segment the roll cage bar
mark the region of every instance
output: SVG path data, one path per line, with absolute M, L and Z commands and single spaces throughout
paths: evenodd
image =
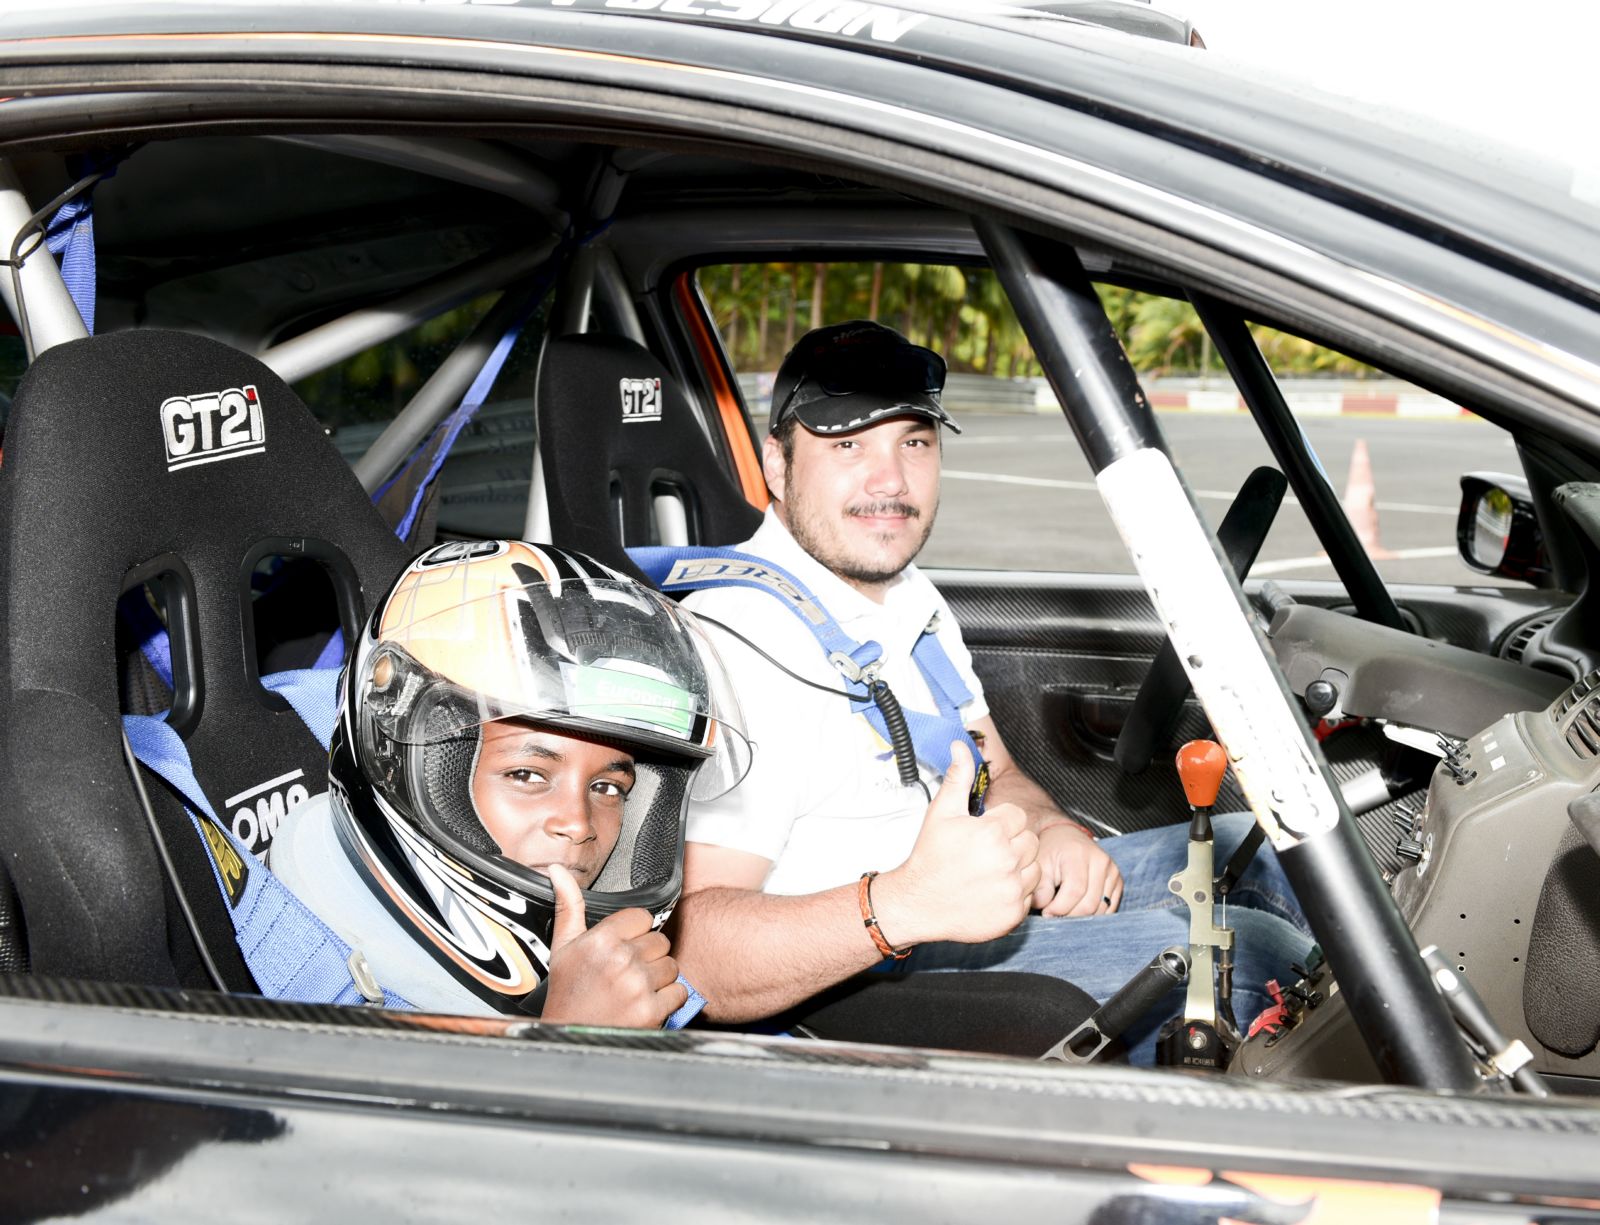
M 1190 292 L 1191 301 L 1293 489 L 1355 607 L 1358 617 L 1398 630 L 1410 630 L 1310 452 L 1310 448 L 1264 358 L 1248 332 L 1243 315 L 1233 307 L 1205 294 Z

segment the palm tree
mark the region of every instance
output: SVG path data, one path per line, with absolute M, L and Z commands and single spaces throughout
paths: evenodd
M 938 348 L 952 369 L 1009 377 L 1037 374 L 1041 370 L 996 274 L 990 269 L 907 263 L 823 263 L 708 267 L 700 271 L 700 286 L 735 364 L 744 369 L 773 369 L 796 340 L 802 300 L 809 304 L 809 327 L 860 317 L 892 320 L 909 339 Z M 1209 372 L 1223 369 L 1192 306 L 1186 301 L 1111 285 L 1098 285 L 1100 299 L 1136 370 L 1148 374 Z M 1362 377 L 1374 372 L 1368 367 L 1296 336 L 1253 324 L 1250 329 L 1274 370 L 1281 374 L 1332 373 Z M 417 374 L 409 353 L 355 358 L 343 376 L 358 384 L 393 386 L 395 394 Z M 782 322 L 781 348 L 772 348 L 771 323 Z

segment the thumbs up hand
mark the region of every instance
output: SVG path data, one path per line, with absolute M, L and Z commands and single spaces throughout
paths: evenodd
M 549 984 L 541 1019 L 552 1022 L 658 1029 L 687 999 L 666 935 L 652 929 L 650 912 L 636 908 L 615 912 L 588 929 L 583 892 L 570 872 L 558 863 L 545 868 L 555 894 L 555 918 L 552 930 Z
M 872 885 L 874 906 L 883 935 L 898 947 L 938 940 L 978 943 L 1009 933 L 1026 915 L 1040 880 L 1037 837 L 1027 829 L 1026 815 L 1015 804 L 998 804 L 976 819 L 968 814 L 968 797 L 976 770 L 967 744 L 961 741 L 952 743 L 952 762 L 924 817 L 923 824 L 909 858 L 902 866 L 879 876 Z

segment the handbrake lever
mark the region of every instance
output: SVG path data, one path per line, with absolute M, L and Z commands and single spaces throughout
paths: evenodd
M 1149 964 L 1139 971 L 1098 1009 L 1045 1054 L 1042 1059 L 1085 1065 L 1096 1059 L 1108 1045 L 1144 1015 L 1174 987 L 1183 983 L 1188 976 L 1190 965 L 1189 952 L 1181 946 L 1172 946 L 1159 953 Z

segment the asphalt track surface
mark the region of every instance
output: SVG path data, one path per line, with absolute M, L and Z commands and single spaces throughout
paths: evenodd
M 963 435 L 945 435 L 943 500 L 932 536 L 919 561 L 922 565 L 1128 574 L 1133 568 L 1100 499 L 1089 468 L 1062 416 L 988 415 L 970 412 L 962 415 Z M 1475 418 L 1338 417 L 1301 419 L 1337 494 L 1344 495 L 1356 440 L 1366 440 L 1373 474 L 1380 546 L 1396 556 L 1376 559 L 1380 573 L 1388 580 L 1472 586 L 1495 581 L 1467 569 L 1456 554 L 1454 532 L 1463 472 L 1519 470 L 1515 450 L 1505 431 Z M 1249 415 L 1167 411 L 1157 415 L 1170 450 L 1212 526 L 1219 522 L 1236 490 L 1253 467 L 1273 461 Z M 1280 512 L 1253 573 L 1291 579 L 1335 578 L 1301 509 L 1291 499 Z

